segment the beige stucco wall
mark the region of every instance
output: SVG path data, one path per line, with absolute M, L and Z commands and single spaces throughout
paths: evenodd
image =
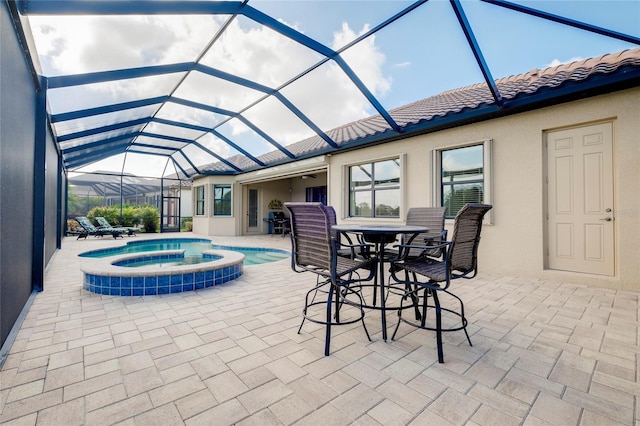
M 235 177 L 231 176 L 210 176 L 194 180 L 192 188 L 193 222 L 193 232 L 205 235 L 222 235 L 226 236 L 233 235 L 239 235 L 239 227 L 238 223 L 240 219 L 241 206 L 241 202 L 237 188 L 240 186 L 235 183 Z M 213 208 L 212 197 L 214 184 L 232 184 L 232 215 L 228 217 L 213 217 Z M 200 216 L 196 214 L 195 199 L 197 192 L 196 188 L 205 185 L 205 214 Z
M 484 226 L 479 255 L 480 274 L 485 271 L 529 278 L 560 280 L 614 288 L 640 290 L 640 137 L 640 88 L 600 96 L 497 119 L 325 157 L 318 161 L 329 166 L 326 178 L 328 189 L 328 202 L 336 208 L 339 222 L 348 221 L 346 201 L 347 189 L 344 173 L 348 165 L 400 156 L 403 162 L 403 199 L 400 222 L 410 206 L 431 206 L 433 185 L 432 150 L 450 147 L 488 139 L 492 140 L 492 200 L 491 224 Z M 545 193 L 544 178 L 545 162 L 544 135 L 546 131 L 594 123 L 612 121 L 614 131 L 613 154 L 614 172 L 616 273 L 614 277 L 609 277 L 545 270 Z M 266 214 L 266 204 L 273 198 L 282 197 L 283 201 L 304 201 L 304 181 L 287 178 L 273 183 L 254 183 L 264 190 L 260 214 Z M 243 233 L 239 215 L 241 198 L 236 190 L 241 189 L 237 184 L 234 188 L 234 225 L 210 217 L 202 221 L 194 216 L 194 231 L 210 235 L 226 235 L 233 230 L 237 236 Z M 242 175 L 236 178 L 222 177 L 204 177 L 208 184 L 233 179 L 237 182 L 248 179 Z
M 193 215 L 193 232 L 209 235 L 238 235 L 263 234 L 268 232 L 268 222 L 263 221 L 263 218 L 267 218 L 270 211 L 269 204 L 271 200 L 277 199 L 283 202 L 292 201 L 305 201 L 306 189 L 310 187 L 327 185 L 327 173 L 323 170 L 312 170 L 315 178 L 303 179 L 298 175 L 291 177 L 285 177 L 274 180 L 255 180 L 255 176 L 244 175 L 235 177 L 229 176 L 211 176 L 195 179 L 193 185 L 194 198 L 198 186 L 205 185 L 206 200 L 205 205 L 205 214 L 201 216 Z M 231 217 L 213 217 L 211 209 L 211 196 L 213 184 L 228 183 L 233 184 L 233 211 Z M 249 189 L 259 190 L 258 227 L 252 229 L 246 228 L 247 196 Z M 192 201 L 195 207 L 195 197 Z
M 480 270 L 541 279 L 565 280 L 600 286 L 640 290 L 640 153 L 640 89 L 633 89 L 498 119 L 332 156 L 329 169 L 329 201 L 344 219 L 347 210 L 343 180 L 343 167 L 353 164 L 405 154 L 403 171 L 406 179 L 401 217 L 410 206 L 432 206 L 432 186 L 434 173 L 431 162 L 431 150 L 488 139 L 492 139 L 492 224 L 484 227 L 479 256 Z M 610 277 L 545 270 L 545 207 L 544 168 L 545 164 L 544 131 L 591 123 L 611 120 L 614 128 L 614 166 L 616 277 Z

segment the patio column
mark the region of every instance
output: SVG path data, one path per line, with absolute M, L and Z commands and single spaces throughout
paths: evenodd
M 36 93 L 35 118 L 34 146 L 33 193 L 33 230 L 32 253 L 32 290 L 37 291 L 43 291 L 44 271 L 45 267 L 44 263 L 45 253 L 45 218 L 46 214 L 45 210 L 46 196 L 46 149 L 47 131 L 46 96 L 46 81 L 42 81 L 40 85 L 41 89 Z

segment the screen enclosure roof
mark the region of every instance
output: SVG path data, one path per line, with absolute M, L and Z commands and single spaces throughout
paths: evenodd
M 529 71 L 634 48 L 640 46 L 640 1 L 547 1 L 459 0 L 401 1 L 36 1 L 16 1 L 17 11 L 32 42 L 31 53 L 46 96 L 48 116 L 67 171 L 112 170 L 124 174 L 189 177 L 207 174 L 238 174 L 370 143 L 379 143 L 426 130 L 401 115 L 402 107 L 460 87 L 481 84 L 490 96 L 482 107 L 493 112 L 507 111 L 514 106 L 495 81 Z

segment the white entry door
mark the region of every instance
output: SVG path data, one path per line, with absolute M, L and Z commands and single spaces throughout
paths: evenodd
M 548 171 L 548 267 L 552 269 L 614 276 L 614 238 L 612 140 L 612 122 L 547 133 Z

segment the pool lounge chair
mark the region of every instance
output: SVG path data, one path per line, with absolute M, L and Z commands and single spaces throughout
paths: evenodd
M 98 223 L 99 226 L 98 229 L 113 229 L 121 231 L 121 233 L 125 233 L 129 236 L 135 236 L 137 229 L 133 227 L 122 227 L 118 226 L 114 227 L 103 217 L 95 217 L 95 219 Z
M 87 235 L 92 235 L 96 237 L 101 237 L 105 235 L 112 235 L 114 239 L 121 237 L 123 232 L 117 229 L 112 228 L 108 229 L 104 228 L 96 228 L 87 217 L 81 216 L 76 218 L 76 220 L 80 226 L 84 229 L 85 232 L 78 235 L 77 239 L 84 238 L 86 239 Z

